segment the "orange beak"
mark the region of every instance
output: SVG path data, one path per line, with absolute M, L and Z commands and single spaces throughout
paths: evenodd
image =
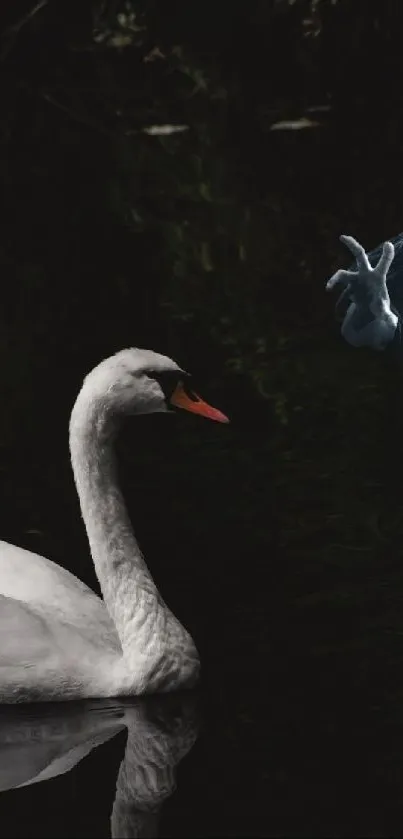
M 205 417 L 212 420 L 223 423 L 228 423 L 229 420 L 223 413 L 211 406 L 200 398 L 197 394 L 193 394 L 193 399 L 187 395 L 183 387 L 182 383 L 178 383 L 176 388 L 169 401 L 174 406 Z

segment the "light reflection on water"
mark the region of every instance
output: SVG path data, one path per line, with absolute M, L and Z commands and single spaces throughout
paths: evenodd
M 3 803 L 6 794 L 14 795 L 14 813 L 19 804 L 18 791 L 39 783 L 48 784 L 48 797 L 54 790 L 53 780 L 73 769 L 98 746 L 106 743 L 126 729 L 127 737 L 124 755 L 118 770 L 115 795 L 110 816 L 110 834 L 116 839 L 123 837 L 155 837 L 159 835 L 159 820 L 162 806 L 175 790 L 175 771 L 178 764 L 190 750 L 197 739 L 198 727 L 198 715 L 194 696 L 188 694 L 165 697 L 152 697 L 145 700 L 71 703 L 0 708 L 0 836 L 27 835 L 16 832 L 19 813 L 11 822 Z M 97 826 L 87 823 L 90 813 L 86 813 L 88 836 L 97 835 Z M 60 836 L 66 835 L 62 809 L 60 815 Z M 31 835 L 39 835 L 34 825 Z

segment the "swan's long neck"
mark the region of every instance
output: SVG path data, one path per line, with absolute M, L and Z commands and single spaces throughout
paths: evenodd
M 163 602 L 158 592 L 134 535 L 122 495 L 117 484 L 116 466 L 113 445 L 113 421 L 101 401 L 90 401 L 84 387 L 73 409 L 70 425 L 70 445 L 72 465 L 83 517 L 86 528 L 93 560 L 105 603 L 119 635 L 125 656 L 148 654 L 148 645 L 155 642 L 155 638 L 163 636 L 167 619 L 176 621 Z

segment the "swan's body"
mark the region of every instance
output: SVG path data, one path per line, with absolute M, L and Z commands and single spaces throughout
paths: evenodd
M 126 413 L 149 413 L 167 410 L 167 386 L 174 404 L 225 422 L 225 417 L 199 400 L 186 397 L 180 383 L 185 374 L 171 359 L 148 350 L 124 350 L 101 363 L 87 377 L 74 406 L 70 423 L 70 448 L 74 475 L 92 555 L 103 596 L 103 601 L 72 574 L 49 560 L 6 543 L 0 543 L 0 702 L 7 703 L 137 695 L 147 692 L 172 690 L 195 683 L 199 670 L 198 654 L 192 639 L 162 600 L 135 539 L 116 479 L 113 440 L 119 415 Z

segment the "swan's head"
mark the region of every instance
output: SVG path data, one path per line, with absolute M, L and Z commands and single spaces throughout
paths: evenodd
M 182 369 L 171 358 L 149 350 L 132 348 L 123 350 L 103 361 L 89 373 L 84 381 L 81 395 L 104 406 L 108 412 L 119 413 L 147 414 L 170 411 L 171 406 L 181 408 L 219 422 L 229 422 L 226 416 L 205 402 L 191 390 L 189 374 Z

